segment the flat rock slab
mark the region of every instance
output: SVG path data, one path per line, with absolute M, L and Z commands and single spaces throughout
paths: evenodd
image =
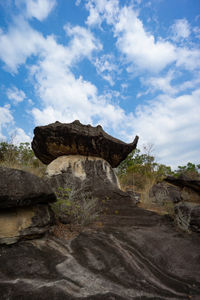
M 122 198 L 118 206 L 118 215 L 111 212 L 101 218 L 102 227 L 86 228 L 83 232 L 71 240 L 66 240 L 50 235 L 43 239 L 33 241 L 21 242 L 16 245 L 0 247 L 0 287 L 2 300 L 27 299 L 57 300 L 64 299 L 94 299 L 106 300 L 121 299 L 164 300 L 191 299 L 196 300 L 200 299 L 200 240 L 197 234 L 186 234 L 179 232 L 168 218 L 140 208 L 130 204 L 126 208 L 126 201 Z M 117 204 L 113 198 L 112 207 L 114 212 Z
M 29 206 L 34 205 L 40 203 L 47 203 L 56 201 L 56 197 L 52 190 L 50 186 L 40 178 L 30 173 L 20 170 L 9 168 L 4 167 L 0 167 L 0 209 L 6 208 L 19 207 Z
M 138 140 L 137 135 L 133 143 L 127 144 L 107 134 L 100 125 L 93 127 L 90 125 L 83 125 L 77 120 L 69 124 L 57 122 L 44 126 L 36 127 L 34 130 L 34 137 L 32 143 L 32 148 L 35 154 L 43 163 L 48 164 L 58 157 L 65 155 L 74 155 L 93 156 L 102 158 L 109 162 L 112 167 L 116 167 L 126 158 L 128 154 L 136 148 Z

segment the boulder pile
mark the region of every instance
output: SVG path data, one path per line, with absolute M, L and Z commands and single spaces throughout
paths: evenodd
M 41 179 L 34 175 L 24 171 L 4 167 L 0 167 L 0 240 L 0 244 L 12 244 L 23 238 L 31 238 L 39 236 L 45 233 L 49 228 L 53 221 L 53 215 L 48 203 L 56 201 L 56 196 L 48 185 Z

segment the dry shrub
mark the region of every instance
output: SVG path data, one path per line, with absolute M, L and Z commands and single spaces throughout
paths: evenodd
M 87 225 L 97 220 L 100 212 L 101 211 L 98 199 L 93 197 L 88 194 L 81 194 L 77 199 L 77 192 L 68 188 L 59 187 L 56 193 L 57 198 L 57 202 L 53 203 L 51 206 L 55 214 L 57 219 L 63 220 L 68 223 L 73 224 L 77 224 L 83 226 Z

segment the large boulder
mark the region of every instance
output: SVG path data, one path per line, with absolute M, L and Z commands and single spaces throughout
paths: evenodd
M 0 244 L 12 244 L 23 238 L 34 238 L 40 236 L 48 231 L 54 220 L 53 213 L 48 204 L 50 202 L 56 201 L 56 196 L 50 187 L 46 182 L 32 174 L 25 171 L 2 167 L 0 167 L 0 240 Z
M 30 173 L 20 170 L 9 168 L 4 167 L 0 167 L 0 209 L 5 208 L 22 207 L 26 206 L 35 205 L 39 203 L 47 203 L 56 201 L 56 197 L 49 185 L 40 178 Z
M 64 124 L 57 121 L 57 122 L 44 126 L 36 127 L 34 130 L 34 137 L 32 143 L 32 147 L 35 154 L 43 163 L 48 164 L 58 157 L 65 155 L 76 155 L 100 157 L 109 162 L 112 167 L 117 167 L 137 145 L 138 137 L 136 136 L 133 143 L 127 144 L 107 134 L 100 125 L 93 127 L 90 125 L 83 125 L 77 120 L 68 124 Z
M 156 204 L 163 205 L 168 202 L 178 203 L 179 202 L 182 200 L 181 193 L 180 189 L 178 187 L 168 184 L 165 182 L 160 182 L 158 183 L 153 185 L 149 192 L 149 196 L 152 202 Z

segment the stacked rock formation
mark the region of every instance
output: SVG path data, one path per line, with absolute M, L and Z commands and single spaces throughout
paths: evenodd
M 4 167 L 0 167 L 0 240 L 0 244 L 12 244 L 23 238 L 30 238 L 39 236 L 45 233 L 49 228 L 53 221 L 53 215 L 47 203 L 56 201 L 56 198 L 50 187 L 41 179 L 32 174 L 19 170 Z
M 110 198 L 114 195 L 115 197 L 124 195 L 120 189 L 117 178 L 112 168 L 117 167 L 137 145 L 138 138 L 137 135 L 133 143 L 127 144 L 111 136 L 104 132 L 101 126 L 93 127 L 90 125 L 82 125 L 78 120 L 68 124 L 63 124 L 59 122 L 35 128 L 32 146 L 36 156 L 44 163 L 48 164 L 46 175 L 46 181 L 52 186 L 55 191 L 60 187 L 73 189 L 76 193 L 76 197 L 81 197 L 89 193 L 92 197 L 96 197 L 101 199 Z

